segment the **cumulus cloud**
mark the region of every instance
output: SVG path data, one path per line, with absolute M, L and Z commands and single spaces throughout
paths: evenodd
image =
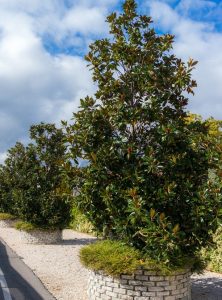
M 152 16 L 155 22 L 161 31 L 169 32 L 175 35 L 174 53 L 185 60 L 191 57 L 199 62 L 196 69 L 193 73 L 193 77 L 197 80 L 198 85 L 195 96 L 190 99 L 189 109 L 194 112 L 206 117 L 214 116 L 213 117 L 221 119 L 222 106 L 221 99 L 222 92 L 221 94 L 222 71 L 221 67 L 222 63 L 222 33 L 218 30 L 215 29 L 214 22 L 205 22 L 195 20 L 197 15 L 193 15 L 189 12 L 199 7 L 199 9 L 205 9 L 216 6 L 210 1 L 183 1 L 185 0 L 179 2 L 178 6 L 172 8 L 169 4 L 164 1 L 157 1 L 147 2 Z
M 80 47 L 85 53 L 89 42 L 96 35 L 104 35 L 108 33 L 105 21 L 105 17 L 109 7 L 113 5 L 116 1 L 97 1 L 96 5 L 93 1 L 56 1 L 50 0 L 46 1 L 32 0 L 0 0 L 0 103 L 1 107 L 0 114 L 0 161 L 5 157 L 5 151 L 18 141 L 28 142 L 28 130 L 31 124 L 43 121 L 59 123 L 61 119 L 70 119 L 73 111 L 77 110 L 80 98 L 93 93 L 95 88 L 91 80 L 91 76 L 82 57 L 74 52 L 68 54 L 63 51 L 66 47 Z M 45 47 L 48 42 L 52 48 L 51 52 Z

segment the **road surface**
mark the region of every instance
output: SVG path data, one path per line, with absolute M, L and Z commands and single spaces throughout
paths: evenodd
M 41 282 L 27 266 L 23 262 L 20 257 L 14 253 L 5 243 L 1 238 L 0 241 L 0 300 L 56 300 L 45 288 Z

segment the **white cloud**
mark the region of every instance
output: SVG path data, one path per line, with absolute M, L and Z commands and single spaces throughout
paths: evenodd
M 107 35 L 108 31 L 105 19 L 111 8 L 120 3 L 120 0 L 49 0 L 45 1 L 37 0 L 0 0 L 0 148 L 0 160 L 5 157 L 5 151 L 17 141 L 27 141 L 28 131 L 31 124 L 43 121 L 59 123 L 60 119 L 70 119 L 72 112 L 77 110 L 80 98 L 93 93 L 95 88 L 91 80 L 91 75 L 84 62 L 82 53 L 86 52 L 89 44 L 99 36 L 103 37 Z M 153 16 L 163 30 L 171 31 L 176 34 L 175 53 L 185 59 L 191 56 L 200 61 L 194 74 L 199 84 L 195 98 L 191 102 L 191 109 L 204 115 L 211 115 L 220 118 L 221 105 L 220 101 L 221 93 L 220 88 L 222 77 L 221 71 L 222 55 L 219 51 L 222 47 L 222 35 L 214 32 L 214 27 L 211 23 L 195 22 L 189 19 L 189 11 L 193 5 L 190 1 L 180 1 L 180 5 L 174 11 L 167 3 L 174 3 L 176 0 L 168 0 L 164 2 L 154 1 L 147 1 Z M 46 46 L 57 47 L 62 50 L 61 54 L 51 54 L 46 50 Z M 69 46 L 81 51 L 81 56 L 69 54 Z M 186 14 L 182 16 L 182 9 L 186 9 Z M 194 2 L 200 5 L 200 1 Z
M 154 1 L 150 3 L 149 2 L 150 12 L 154 19 L 155 23 L 162 31 L 166 31 L 175 34 L 175 38 L 174 51 L 177 56 L 186 60 L 190 57 L 199 61 L 195 71 L 193 72 L 193 76 L 197 81 L 198 85 L 195 96 L 190 99 L 189 109 L 206 117 L 212 116 L 221 119 L 222 106 L 221 99 L 222 92 L 221 94 L 222 71 L 221 67 L 222 63 L 222 33 L 214 31 L 214 27 L 212 23 L 198 22 L 180 14 L 176 9 L 172 9 L 168 4 L 158 1 Z M 200 1 L 196 1 L 198 5 Z
M 99 6 L 90 1 L 73 1 L 74 5 L 69 9 L 63 5 L 63 1 L 15 0 L 0 0 L 0 106 L 0 152 L 3 159 L 5 151 L 17 141 L 27 141 L 28 131 L 31 124 L 43 121 L 59 123 L 60 119 L 70 119 L 73 111 L 77 110 L 80 98 L 88 94 L 92 94 L 95 88 L 91 80 L 91 75 L 82 57 L 75 55 L 58 54 L 54 55 L 48 53 L 44 46 L 45 35 L 51 34 L 52 40 L 55 36 L 61 42 L 71 36 L 70 40 L 76 43 L 75 35 L 81 33 L 82 37 L 77 37 L 81 42 L 85 39 L 84 46 L 90 39 L 91 35 L 98 34 L 101 30 L 105 35 L 105 14 L 107 10 L 107 4 L 112 5 L 111 1 L 105 1 Z M 93 6 L 90 16 L 89 5 Z
M 212 1 L 202 0 L 181 0 L 178 5 L 176 9 L 177 9 L 177 11 L 184 15 L 189 15 L 190 13 L 190 11 L 196 12 L 208 9 L 212 9 L 212 8 L 216 7 L 216 3 Z

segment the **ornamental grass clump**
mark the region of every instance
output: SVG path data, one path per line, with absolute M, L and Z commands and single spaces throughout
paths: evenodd
M 187 64 L 173 54 L 174 37 L 169 34 L 157 34 L 153 28 L 151 18 L 145 15 L 137 15 L 136 4 L 134 0 L 126 0 L 123 6 L 123 13 L 118 15 L 114 12 L 106 19 L 110 26 L 110 37 L 99 40 L 90 45 L 90 50 L 86 58 L 92 72 L 94 82 L 99 86 L 95 95 L 81 100 L 80 110 L 73 116 L 74 124 L 67 127 L 67 140 L 70 144 L 70 155 L 77 163 L 79 158 L 89 163 L 79 170 L 80 178 L 78 183 L 79 193 L 76 199 L 79 206 L 96 229 L 107 238 L 123 241 L 151 258 L 172 266 L 185 255 L 192 257 L 198 254 L 201 248 L 212 242 L 212 234 L 217 228 L 219 212 L 221 205 L 221 183 L 216 172 L 218 160 L 218 154 L 209 136 L 209 130 L 207 122 L 196 120 L 189 122 L 187 108 L 188 101 L 187 94 L 194 94 L 193 90 L 196 86 L 196 81 L 192 79 L 191 74 L 197 62 L 190 58 Z M 209 176 L 209 172 L 213 172 L 215 176 Z
M 16 218 L 16 217 L 8 213 L 0 213 L 0 220 L 15 220 Z
M 114 276 L 118 276 L 122 274 L 132 274 L 139 269 L 143 268 L 143 269 L 155 271 L 163 275 L 172 275 L 182 271 L 185 269 L 189 270 L 193 268 L 195 263 L 195 268 L 200 268 L 202 261 L 200 260 L 190 259 L 190 257 L 185 256 L 178 262 L 177 260 L 177 265 L 167 265 L 162 262 L 157 262 L 156 259 L 152 259 L 137 249 L 131 246 L 126 245 L 124 242 L 120 241 L 107 240 L 103 240 L 81 248 L 80 253 L 80 260 L 87 268 L 92 269 L 97 271 L 102 270 L 104 274 Z

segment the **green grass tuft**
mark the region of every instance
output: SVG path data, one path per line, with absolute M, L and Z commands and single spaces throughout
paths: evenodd
M 80 250 L 80 259 L 84 266 L 90 269 L 97 270 L 102 270 L 105 274 L 113 276 L 117 276 L 121 274 L 132 274 L 139 268 L 143 268 L 147 270 L 157 271 L 161 274 L 165 275 L 169 275 L 173 274 L 177 272 L 184 271 L 184 269 L 189 269 L 192 267 L 186 262 L 183 266 L 177 267 L 170 267 L 143 256 L 143 254 L 138 250 L 132 247 L 128 246 L 122 242 L 118 241 L 105 240 L 103 241 L 99 241 L 93 244 L 88 245 L 84 247 Z
M 10 214 L 6 213 L 0 213 L 0 220 L 15 220 L 16 218 L 16 217 Z
M 30 223 L 28 222 L 20 221 L 16 223 L 14 227 L 19 230 L 30 231 L 39 230 L 44 231 L 48 231 L 57 230 L 57 228 L 55 228 L 41 227 Z

